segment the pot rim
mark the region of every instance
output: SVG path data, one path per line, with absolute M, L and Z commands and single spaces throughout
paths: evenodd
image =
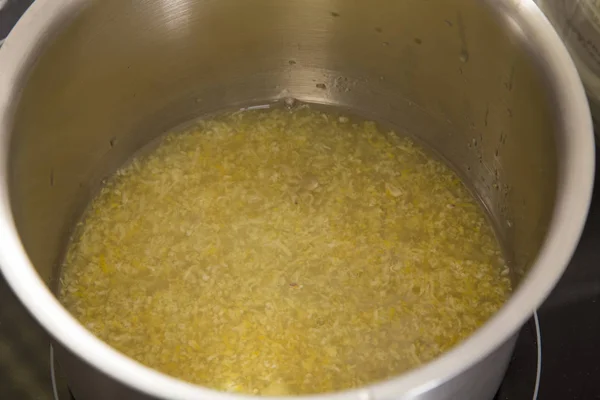
M 568 264 L 581 235 L 590 203 L 594 176 L 595 152 L 592 123 L 584 90 L 572 60 L 557 34 L 532 0 L 484 0 L 506 21 L 506 26 L 527 43 L 538 59 L 544 60 L 543 66 L 553 89 L 561 134 L 557 139 L 557 150 L 560 156 L 556 203 L 546 239 L 530 272 L 504 306 L 485 324 L 461 344 L 421 367 L 399 376 L 361 388 L 332 393 L 295 397 L 300 400 L 351 399 L 359 400 L 396 398 L 400 395 L 414 396 L 436 387 L 474 365 L 512 337 L 551 291 Z M 257 396 L 225 393 L 185 382 L 146 367 L 113 349 L 89 332 L 66 311 L 37 274 L 22 245 L 13 219 L 8 191 L 8 164 L 12 114 L 19 98 L 24 69 L 30 66 L 38 53 L 40 40 L 52 30 L 55 22 L 84 6 L 89 0 L 36 0 L 17 24 L 0 51 L 0 267 L 6 279 L 20 300 L 47 331 L 73 353 L 110 377 L 144 393 L 163 398 L 185 400 L 209 398 L 217 400 L 251 399 Z

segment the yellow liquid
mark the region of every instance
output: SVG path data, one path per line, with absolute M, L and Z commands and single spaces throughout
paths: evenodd
M 380 131 L 373 122 L 352 123 L 347 118 L 303 108 L 294 111 L 279 109 L 233 113 L 199 123 L 184 132 L 168 133 L 156 150 L 139 157 L 112 177 L 90 206 L 69 247 L 63 270 L 61 293 L 63 304 L 93 333 L 123 353 L 151 367 L 184 380 L 222 390 L 271 395 L 317 393 L 357 387 L 401 373 L 433 359 L 468 336 L 498 310 L 510 293 L 510 284 L 497 241 L 479 205 L 449 168 L 431 157 L 409 139 Z

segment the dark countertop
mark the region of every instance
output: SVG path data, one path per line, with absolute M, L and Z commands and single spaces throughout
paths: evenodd
M 5 38 L 16 22 L 25 11 L 29 7 L 33 0 L 0 0 L 0 39 Z
M 584 231 L 577 249 L 567 269 L 556 287 L 538 311 L 541 335 L 542 353 L 542 363 L 539 393 L 538 399 L 585 400 L 600 399 L 600 315 L 600 159 L 597 148 L 596 161 L 596 181 L 592 203 Z M 532 398 L 536 370 L 537 356 L 536 335 L 534 321 L 529 321 L 521 331 L 512 361 L 496 400 L 528 400 Z
M 0 399 L 29 400 L 53 400 L 50 376 L 49 337 L 28 314 L 18 301 L 2 277 L 0 277 Z
M 600 399 L 600 309 L 600 186 L 599 157 L 597 153 L 596 160 L 596 180 L 592 204 L 584 232 L 574 257 L 558 285 L 540 309 L 539 313 L 542 341 L 542 349 L 546 356 L 543 361 L 540 399 L 579 399 L 583 400 Z

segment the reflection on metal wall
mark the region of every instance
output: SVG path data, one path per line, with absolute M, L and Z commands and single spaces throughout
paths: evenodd
M 49 337 L 29 314 L 14 295 L 2 276 L 0 274 L 0 399 L 53 400 L 51 385 L 49 363 Z M 0 46 L 14 25 L 34 0 L 0 0 Z
M 596 120 L 600 120 L 600 0 L 537 0 L 538 4 L 546 14 L 567 46 L 576 64 L 591 101 L 592 111 Z

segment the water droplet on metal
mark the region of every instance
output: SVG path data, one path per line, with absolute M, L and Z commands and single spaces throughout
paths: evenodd
M 464 63 L 468 62 L 469 58 L 469 54 L 466 50 L 462 50 L 459 56 L 460 61 Z

